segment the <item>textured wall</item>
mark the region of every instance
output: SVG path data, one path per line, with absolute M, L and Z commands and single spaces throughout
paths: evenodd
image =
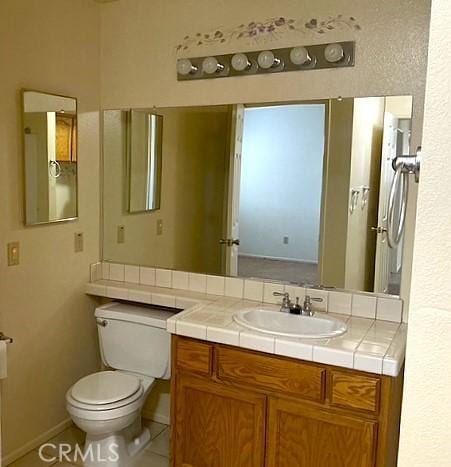
M 1 0 L 0 5 L 0 139 L 0 299 L 1 329 L 16 340 L 9 350 L 9 376 L 2 385 L 3 412 L 2 423 L 4 454 L 9 455 L 68 418 L 65 408 L 65 391 L 80 377 L 97 369 L 99 365 L 95 325 L 93 318 L 94 301 L 84 294 L 84 284 L 89 278 L 89 264 L 99 259 L 99 79 L 99 6 L 89 0 Z M 23 224 L 23 176 L 20 107 L 20 88 L 29 88 L 78 97 L 79 107 L 79 221 L 25 228 Z M 6 242 L 21 241 L 21 265 L 13 267 L 6 267 Z M 85 232 L 85 248 L 83 253 L 74 253 L 74 232 Z
M 388 0 L 362 0 L 358 2 L 322 0 L 307 3 L 294 0 L 243 2 L 239 0 L 216 0 L 213 8 L 211 0 L 176 0 L 169 2 L 162 0 L 123 0 L 104 5 L 102 9 L 102 98 L 104 108 L 181 105 L 196 105 L 218 103 L 257 102 L 358 95 L 363 96 L 386 94 L 414 94 L 417 99 L 417 111 L 422 108 L 430 1 L 426 0 L 402 0 L 395 2 Z M 293 73 L 182 83 L 176 81 L 175 64 L 177 56 L 190 56 L 310 43 L 322 43 L 337 40 L 357 40 L 356 68 L 298 73 Z M 218 29 L 225 31 L 233 26 L 280 16 L 308 21 L 312 18 L 320 20 L 339 16 L 355 18 L 361 30 L 338 26 L 321 34 L 307 28 L 297 32 L 282 32 L 260 40 L 253 37 L 193 46 L 177 55 L 176 47 L 186 35 L 204 34 Z
M 448 177 L 451 142 L 449 123 L 451 116 L 451 90 L 449 78 L 451 74 L 451 57 L 443 52 L 451 50 L 451 4 L 446 0 L 433 0 L 426 97 L 423 149 L 424 153 L 418 202 L 418 214 L 414 250 L 414 262 L 412 282 L 412 290 L 407 347 L 405 388 L 402 417 L 399 465 L 403 467 L 443 467 L 451 464 L 451 445 L 449 432 L 451 416 L 450 396 L 451 392 L 451 247 L 451 184 Z

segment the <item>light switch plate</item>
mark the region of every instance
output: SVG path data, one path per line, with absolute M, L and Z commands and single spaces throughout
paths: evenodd
M 84 247 L 84 238 L 83 233 L 79 232 L 80 233 L 75 233 L 74 240 L 74 250 L 76 253 L 81 252 L 83 251 Z
M 20 261 L 20 247 L 19 242 L 11 242 L 7 244 L 8 256 L 8 266 L 12 266 L 19 265 Z
M 119 225 L 117 228 L 117 243 L 122 244 L 120 243 L 125 243 L 125 226 L 123 225 Z

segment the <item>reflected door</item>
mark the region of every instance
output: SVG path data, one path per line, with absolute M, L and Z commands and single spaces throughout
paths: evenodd
M 232 276 L 238 276 L 238 257 L 239 235 L 239 209 L 242 151 L 243 136 L 244 114 L 244 105 L 235 105 L 232 113 L 231 142 L 229 169 L 228 210 L 227 215 L 227 238 L 222 241 L 226 250 L 226 274 Z
M 390 189 L 394 173 L 392 166 L 392 161 L 396 154 L 397 117 L 386 111 L 384 119 L 383 144 L 382 154 L 380 187 L 379 198 L 378 221 L 376 251 L 374 292 L 387 293 L 389 287 L 391 267 L 391 252 L 388 244 L 385 230 L 387 226 L 388 201 Z

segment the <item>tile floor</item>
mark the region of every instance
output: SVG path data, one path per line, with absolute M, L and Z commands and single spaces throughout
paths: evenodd
M 151 441 L 147 447 L 137 457 L 131 467 L 169 467 L 169 441 L 170 431 L 168 426 L 163 424 L 151 421 L 143 420 L 143 424 L 149 428 L 151 435 Z M 34 467 L 55 466 L 59 467 L 82 466 L 81 460 L 75 461 L 73 454 L 68 454 L 68 458 L 72 459 L 72 462 L 67 460 L 51 462 L 46 462 L 40 459 L 38 450 L 34 450 L 8 466 L 10 467 Z M 75 449 L 75 444 L 84 444 L 84 433 L 76 427 L 73 426 L 48 441 L 54 444 L 62 443 L 69 444 Z M 48 451 L 49 458 L 55 454 L 51 451 Z M 44 448 L 44 453 L 47 452 Z

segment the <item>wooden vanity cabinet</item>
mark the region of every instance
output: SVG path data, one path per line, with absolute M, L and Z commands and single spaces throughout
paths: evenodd
M 391 467 L 396 465 L 402 384 L 402 373 L 397 379 L 226 346 L 173 335 L 172 348 L 172 439 L 171 466 L 177 467 Z

